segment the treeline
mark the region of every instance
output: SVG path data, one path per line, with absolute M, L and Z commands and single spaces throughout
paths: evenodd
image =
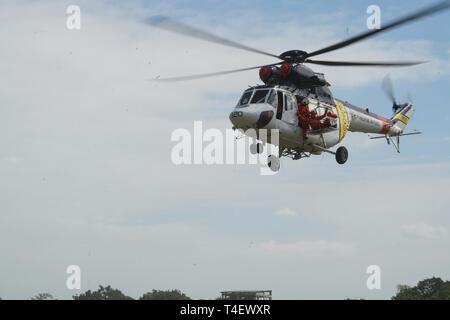
M 433 277 L 428 279 L 418 282 L 416 286 L 399 285 L 396 294 L 390 300 L 450 300 L 450 281 L 445 281 L 440 278 Z M 108 285 L 107 287 L 101 286 L 96 290 L 94 291 L 89 290 L 78 295 L 73 296 L 73 300 L 135 300 L 133 297 L 128 296 L 118 289 L 115 289 Z M 136 300 L 191 300 L 187 295 L 179 290 L 153 290 L 150 292 L 145 293 Z M 30 299 L 33 300 L 56 300 L 50 293 L 40 293 Z
M 98 289 L 94 291 L 89 290 L 85 292 L 78 295 L 74 295 L 72 298 L 75 300 L 136 300 L 129 296 L 128 296 L 118 289 L 115 289 L 110 286 L 109 285 L 105 287 L 100 285 Z M 186 295 L 179 290 L 153 290 L 150 292 L 145 293 L 137 300 L 191 300 L 191 298 Z M 41 293 L 31 298 L 31 300 L 56 300 L 51 294 L 47 293 Z
M 440 278 L 433 277 L 419 282 L 416 286 L 412 287 L 405 285 L 399 285 L 396 295 L 392 297 L 392 300 L 450 300 L 450 281 L 444 281 Z

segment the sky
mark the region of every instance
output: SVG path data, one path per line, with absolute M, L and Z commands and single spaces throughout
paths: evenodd
M 324 72 L 335 96 L 389 117 L 392 105 L 380 89 L 383 77 L 390 72 L 400 101 L 410 95 L 417 111 L 408 128 L 423 131 L 423 135 L 403 138 L 401 155 L 383 141 L 372 141 L 364 134 L 350 133 L 343 142 L 351 155 L 346 165 L 338 166 L 332 156 L 324 155 L 298 161 L 282 158 L 280 174 L 261 177 L 258 166 L 174 165 L 169 157 L 174 144 L 169 137 L 178 127 L 192 130 L 194 121 L 202 119 L 204 128 L 231 129 L 228 117 L 244 89 L 259 82 L 257 71 L 182 83 L 155 83 L 148 79 L 231 69 L 274 62 L 269 58 L 148 27 L 140 21 L 155 15 L 168 16 L 263 50 L 278 54 L 290 49 L 315 50 L 366 30 L 367 6 L 380 5 L 382 22 L 427 5 L 429 1 L 198 1 L 0 1 L 0 256 L 0 296 L 4 299 L 26 299 L 40 292 L 48 292 L 61 299 L 108 284 L 136 298 L 152 289 L 180 289 L 192 298 L 211 299 L 226 290 L 273 289 L 273 299 L 340 299 L 349 298 L 386 299 L 395 294 L 397 284 L 413 285 L 424 278 L 436 276 L 449 280 L 450 182 L 450 111 L 447 105 L 450 100 L 450 11 L 321 57 L 344 60 L 428 60 L 426 65 L 399 69 L 378 69 L 313 67 L 317 72 Z M 66 8 L 73 3 L 81 7 L 81 30 L 66 29 Z M 81 290 L 68 290 L 66 269 L 70 264 L 81 267 Z M 372 264 L 381 268 L 381 290 L 368 290 L 366 269 Z

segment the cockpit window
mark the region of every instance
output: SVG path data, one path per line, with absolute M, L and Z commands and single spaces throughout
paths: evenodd
M 245 91 L 243 95 L 239 102 L 239 106 L 246 105 L 250 103 L 250 99 L 252 95 L 253 91 Z
M 256 90 L 251 101 L 252 104 L 264 103 L 266 101 L 266 97 L 269 92 L 269 90 Z
M 277 107 L 277 95 L 275 90 L 270 90 L 270 91 L 269 95 L 267 99 L 267 103 L 271 105 L 275 108 Z
M 274 89 L 249 89 L 244 92 L 238 103 L 238 107 L 244 107 L 249 104 L 267 103 L 271 105 L 276 108 L 278 104 L 277 93 Z

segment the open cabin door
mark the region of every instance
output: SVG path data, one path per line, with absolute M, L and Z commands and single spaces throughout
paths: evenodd
M 295 97 L 289 92 L 285 91 L 277 90 L 277 98 L 278 102 L 277 106 L 276 119 L 284 121 L 292 124 L 296 124 L 297 115 L 297 105 Z
M 282 118 L 284 107 L 284 96 L 282 91 L 277 91 L 277 107 L 276 118 L 279 120 L 283 119 Z
M 282 120 L 290 124 L 296 124 L 298 119 L 297 112 L 297 103 L 296 99 L 292 93 L 288 92 L 284 92 L 284 110 L 282 118 Z

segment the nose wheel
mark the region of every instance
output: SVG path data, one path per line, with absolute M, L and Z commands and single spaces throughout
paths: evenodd
M 342 146 L 338 148 L 335 154 L 335 157 L 338 164 L 342 164 L 341 165 L 346 163 L 348 159 L 348 150 L 344 147 Z
M 277 156 L 273 155 L 269 155 L 268 158 L 268 167 L 274 172 L 278 172 L 280 168 L 280 160 Z
M 250 150 L 251 154 L 261 154 L 263 151 L 263 147 L 262 143 L 258 143 L 254 144 L 256 143 L 250 145 Z

